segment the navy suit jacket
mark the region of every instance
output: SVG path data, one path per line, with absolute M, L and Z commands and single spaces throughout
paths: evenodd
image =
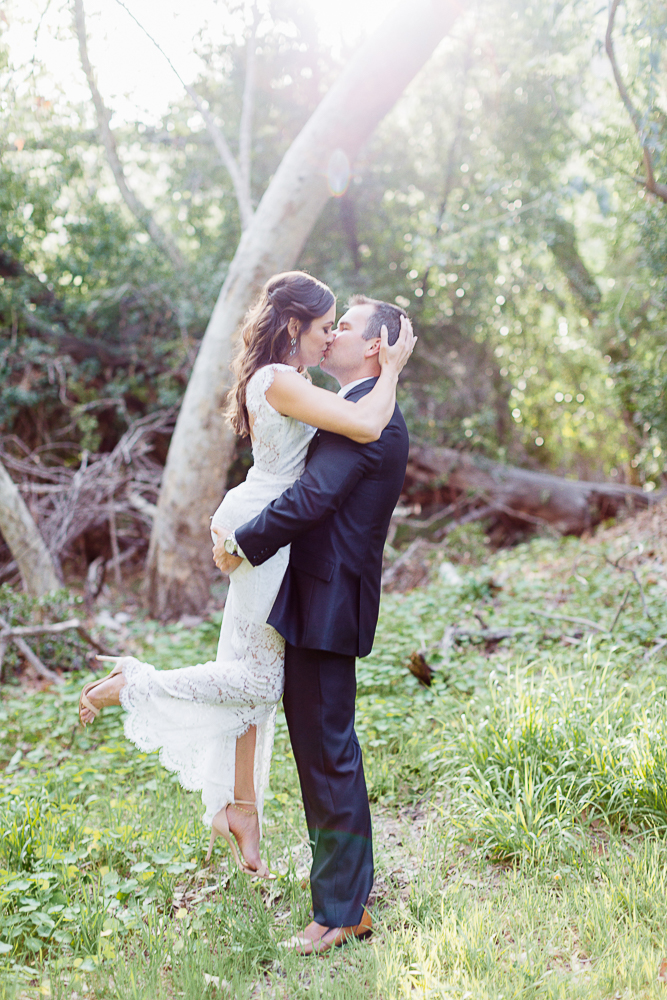
M 252 565 L 260 565 L 286 544 L 291 543 L 290 562 L 268 621 L 290 643 L 296 647 L 325 650 L 345 655 L 364 656 L 371 652 L 379 610 L 383 550 L 389 523 L 404 481 L 409 445 L 408 432 L 398 405 L 378 441 L 361 444 L 331 432 L 319 431 L 313 440 L 303 476 L 258 515 L 235 531 L 238 544 Z M 356 401 L 371 390 L 377 379 L 370 379 L 351 389 L 346 398 Z

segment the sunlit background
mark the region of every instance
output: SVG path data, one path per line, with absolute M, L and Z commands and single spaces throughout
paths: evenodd
M 216 41 L 228 37 L 237 38 L 242 34 L 244 19 L 242 5 L 211 0 L 130 0 L 123 6 L 116 0 L 91 0 L 85 4 L 91 61 L 97 70 L 98 83 L 107 103 L 113 108 L 115 121 L 141 119 L 145 121 L 158 120 L 168 109 L 170 102 L 182 97 L 182 85 L 164 57 L 146 36 L 146 31 L 158 43 L 187 83 L 196 78 L 203 66 L 197 52 L 197 42 L 203 34 Z M 37 64 L 65 91 L 70 100 L 85 100 L 89 94 L 81 71 L 69 5 L 50 4 L 43 0 L 11 0 L 4 6 L 5 40 L 11 52 L 11 62 L 18 76 L 30 74 Z M 377 25 L 395 5 L 396 0 L 304 0 L 303 6 L 310 8 L 318 26 L 321 41 L 334 51 L 353 46 Z

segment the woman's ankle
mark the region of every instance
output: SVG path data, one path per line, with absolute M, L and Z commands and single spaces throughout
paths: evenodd
M 102 708 L 114 706 L 120 704 L 120 692 L 125 685 L 126 681 L 123 675 L 120 674 L 107 679 L 97 687 L 90 691 L 88 697 L 97 708 Z

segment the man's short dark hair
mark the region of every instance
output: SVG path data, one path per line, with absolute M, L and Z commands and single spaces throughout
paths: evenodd
M 406 311 L 398 306 L 374 299 L 361 294 L 356 294 L 351 297 L 346 308 L 358 305 L 373 305 L 374 309 L 367 322 L 362 338 L 367 340 L 379 338 L 381 334 L 381 327 L 386 325 L 388 332 L 388 342 L 390 346 L 397 341 L 400 330 L 400 324 L 401 316 L 407 316 Z

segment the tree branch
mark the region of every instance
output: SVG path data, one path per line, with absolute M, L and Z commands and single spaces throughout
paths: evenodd
M 534 609 L 529 609 L 529 613 L 542 617 L 558 620 L 562 620 L 578 624 L 580 624 L 603 634 L 607 634 L 608 630 L 601 626 L 585 618 L 574 616 L 564 615 L 542 611 Z
M 646 172 L 646 178 L 643 182 L 647 189 L 667 203 L 667 186 L 655 180 L 651 151 L 641 117 L 631 98 L 621 75 L 615 56 L 612 37 L 615 18 L 621 0 L 612 0 L 605 40 L 605 48 L 612 67 L 614 77 L 620 96 L 633 123 L 641 144 Z
M 253 217 L 252 207 L 246 195 L 243 179 L 237 163 L 232 154 L 226 139 L 216 122 L 213 116 L 194 89 L 189 85 L 184 84 L 186 91 L 193 101 L 205 121 L 207 128 L 222 161 L 230 175 L 237 200 L 241 222 L 242 230 L 247 229 Z
M 7 623 L 0 628 L 0 642 L 5 642 L 28 636 L 33 636 L 57 634 L 70 630 L 76 630 L 81 637 L 91 646 L 103 655 L 111 653 L 106 647 L 93 638 L 78 618 L 75 618 L 53 624 L 32 626 L 19 626 L 13 627 Z
M 190 98 L 203 118 L 210 136 L 223 164 L 229 173 L 237 200 L 242 229 L 246 230 L 252 218 L 253 212 L 250 196 L 250 176 L 248 168 L 247 181 L 242 167 L 237 164 L 225 137 L 209 110 L 191 85 L 186 83 L 167 54 L 160 45 L 122 0 L 115 0 L 125 10 L 165 59 Z M 254 53 L 255 22 L 253 23 L 252 46 Z M 246 91 L 249 85 L 246 77 Z M 241 158 L 243 158 L 243 148 L 241 147 Z M 244 111 L 246 98 L 244 93 Z M 254 79 L 254 63 L 253 65 L 253 81 Z M 81 0 L 74 0 L 79 4 Z
M 122 165 L 119 158 L 114 136 L 109 124 L 111 115 L 104 102 L 96 83 L 94 72 L 88 54 L 84 7 L 83 0 L 74 0 L 74 20 L 78 41 L 81 64 L 89 86 L 96 112 L 99 133 L 107 154 L 107 159 L 119 190 L 127 206 L 146 231 L 157 246 L 168 256 L 176 270 L 182 273 L 185 268 L 185 262 L 175 244 L 154 219 L 148 209 L 139 199 L 128 185 Z
M 23 639 L 18 636 L 12 636 L 11 639 L 21 654 L 24 658 L 42 678 L 51 682 L 62 683 L 62 678 L 57 674 L 50 670 L 33 651 Z M 0 626 L 3 630 L 3 636 L 6 631 L 11 631 L 9 624 L 4 618 L 0 616 Z
M 246 55 L 246 69 L 239 132 L 239 167 L 245 196 L 249 205 L 252 206 L 251 187 L 252 121 L 254 105 L 256 55 L 256 37 L 260 16 L 256 4 L 253 4 L 252 17 L 252 24 L 247 42 Z

